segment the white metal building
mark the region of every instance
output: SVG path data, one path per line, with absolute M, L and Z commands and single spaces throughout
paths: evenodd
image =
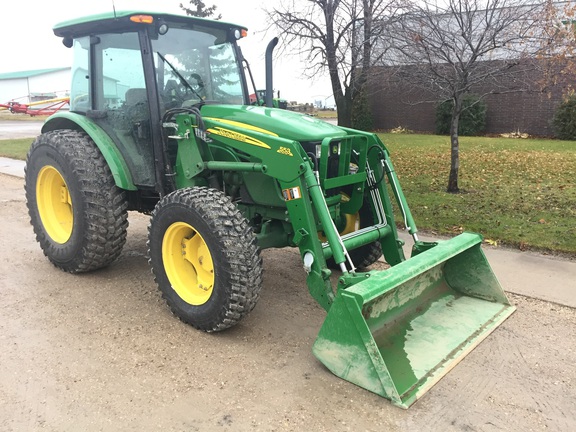
M 61 97 L 69 94 L 71 78 L 71 67 L 23 71 L 6 73 L 0 73 L 0 103 L 5 103 L 13 100 L 22 103 L 31 103 L 31 99 L 53 97 Z

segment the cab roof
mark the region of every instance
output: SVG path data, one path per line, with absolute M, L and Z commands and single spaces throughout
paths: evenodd
M 225 29 L 234 29 L 247 30 L 246 27 L 230 23 L 189 16 L 146 11 L 137 11 L 113 11 L 87 16 L 65 21 L 57 24 L 53 27 L 54 35 L 61 37 L 66 37 L 75 38 L 95 34 L 100 34 L 110 32 L 136 30 L 144 25 L 151 25 L 132 21 L 130 17 L 141 16 L 151 16 L 154 24 L 161 20 L 169 24 L 176 23 L 193 26 L 195 24 L 199 24 L 205 27 L 209 27 Z

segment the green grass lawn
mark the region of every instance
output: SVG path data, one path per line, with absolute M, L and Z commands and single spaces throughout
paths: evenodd
M 319 118 L 326 119 L 335 119 L 339 116 L 337 116 L 337 112 L 332 110 L 316 110 L 314 114 Z
M 5 157 L 22 160 L 25 160 L 27 152 L 34 138 L 21 138 L 23 139 L 18 139 L 0 140 L 0 156 Z
M 391 157 L 419 228 L 443 234 L 453 234 L 466 230 L 480 232 L 488 240 L 522 249 L 532 248 L 576 254 L 576 142 L 552 140 L 464 137 L 460 138 L 460 177 L 459 185 L 463 193 L 449 194 L 445 192 L 450 168 L 449 138 L 444 136 L 379 134 L 391 152 Z
M 0 121 L 43 121 L 49 117 L 47 116 L 32 116 L 24 114 L 16 114 L 12 113 L 7 110 L 0 110 Z
M 576 142 L 552 140 L 461 137 L 460 194 L 449 194 L 445 192 L 449 173 L 450 161 L 448 136 L 422 135 L 379 134 L 389 149 L 401 183 L 419 229 L 436 233 L 452 235 L 465 230 L 479 232 L 489 241 L 525 249 L 534 249 L 555 251 L 576 255 Z M 23 159 L 33 139 L 0 140 L 0 156 Z

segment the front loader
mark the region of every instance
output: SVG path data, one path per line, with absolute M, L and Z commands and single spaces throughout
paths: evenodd
M 237 42 L 248 33 L 242 26 L 184 16 L 131 11 L 101 14 L 58 24 L 53 30 L 74 53 L 69 112 L 58 112 L 49 118 L 28 153 L 25 190 L 31 222 L 43 252 L 56 267 L 73 274 L 109 266 L 120 254 L 125 243 L 129 209 L 150 214 L 148 247 L 150 262 L 156 283 L 173 313 L 182 321 L 206 332 L 220 331 L 235 325 L 256 306 L 262 285 L 262 248 L 298 247 L 310 293 L 328 314 L 313 348 L 314 355 L 335 375 L 392 400 L 397 406 L 408 407 L 514 311 L 482 253 L 480 235 L 466 233 L 447 241 L 426 244 L 418 239 L 417 230 L 386 147 L 376 135 L 340 127 L 303 115 L 267 106 L 251 105 L 249 97 L 256 89 Z M 405 258 L 392 212 L 396 205 L 414 242 L 411 258 Z M 369 269 L 381 256 L 391 267 L 383 272 Z M 267 80 L 267 100 L 272 98 L 271 78 Z M 334 286 L 330 278 L 334 271 L 340 277 Z M 266 52 L 269 61 L 275 41 Z

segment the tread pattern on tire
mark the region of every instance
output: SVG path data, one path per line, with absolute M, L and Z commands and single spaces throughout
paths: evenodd
M 380 242 L 373 242 L 363 247 L 364 249 L 360 248 L 355 250 L 349 251 L 350 256 L 353 261 L 355 266 L 359 269 L 364 269 L 369 266 L 376 262 L 382 255 L 382 248 Z
M 34 141 L 28 153 L 25 174 L 26 179 L 25 188 L 29 213 L 36 237 L 42 248 L 44 253 L 57 268 L 73 273 L 87 272 L 107 266 L 118 258 L 126 241 L 128 223 L 127 216 L 128 205 L 124 191 L 116 186 L 110 169 L 96 145 L 86 133 L 74 130 L 55 130 L 41 135 Z M 54 259 L 52 252 L 55 245 L 43 228 L 36 208 L 36 176 L 29 178 L 29 166 L 37 158 L 46 155 L 46 149 L 54 150 L 64 159 L 68 170 L 66 181 L 69 189 L 77 187 L 83 202 L 73 202 L 73 206 L 82 206 L 82 215 L 85 228 L 79 239 L 81 244 L 69 245 L 77 251 L 74 257 L 64 263 Z
M 221 331 L 233 326 L 253 310 L 259 298 L 262 284 L 262 261 L 256 238 L 251 227 L 238 209 L 223 192 L 205 187 L 195 187 L 178 190 L 164 197 L 158 204 L 153 212 L 149 227 L 148 253 L 150 266 L 163 297 L 174 315 L 184 322 L 200 330 L 211 332 Z M 161 251 L 161 245 L 151 245 L 154 220 L 164 207 L 175 204 L 194 209 L 209 226 L 211 231 L 221 244 L 221 249 L 217 251 L 210 250 L 210 254 L 221 253 L 223 258 L 222 264 L 216 271 L 224 286 L 214 288 L 229 289 L 226 298 L 208 324 L 204 323 L 200 324 L 182 313 L 173 296 L 166 294 L 159 276 L 165 271 L 154 267 L 152 257 L 154 250 Z
M 358 270 L 362 270 L 365 269 L 374 263 L 383 255 L 381 243 L 378 241 L 370 243 L 359 247 L 359 248 L 348 251 L 353 263 Z M 327 260 L 327 265 L 329 268 L 338 270 L 341 268 L 336 263 L 332 257 Z

